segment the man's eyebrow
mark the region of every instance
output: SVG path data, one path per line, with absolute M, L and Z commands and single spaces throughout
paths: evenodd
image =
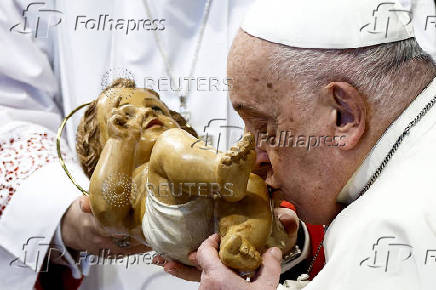
M 268 117 L 269 116 L 265 113 L 260 111 L 254 107 L 253 106 L 241 103 L 235 103 L 237 104 L 233 104 L 233 107 L 236 112 L 240 112 L 243 111 L 246 113 L 253 115 Z

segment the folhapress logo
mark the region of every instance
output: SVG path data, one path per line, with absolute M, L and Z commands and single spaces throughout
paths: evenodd
M 33 34 L 33 38 L 47 38 L 49 34 L 50 29 L 58 25 L 62 22 L 62 12 L 58 10 L 52 9 L 46 9 L 46 2 L 32 2 L 24 9 L 22 13 L 23 17 L 23 22 L 13 25 L 10 29 L 11 32 L 15 32 L 23 34 Z

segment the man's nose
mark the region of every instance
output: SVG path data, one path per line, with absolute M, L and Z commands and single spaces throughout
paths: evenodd
M 255 167 L 252 172 L 258 175 L 264 179 L 266 179 L 268 170 L 271 166 L 269 158 L 267 152 L 262 150 L 258 148 L 256 148 L 256 160 Z
M 267 152 L 258 148 L 256 148 L 256 164 L 269 163 L 270 163 L 270 161 Z

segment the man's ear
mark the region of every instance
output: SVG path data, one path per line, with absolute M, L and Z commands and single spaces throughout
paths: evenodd
M 366 104 L 364 100 L 364 96 L 355 88 L 350 84 L 346 82 L 331 82 L 326 88 L 330 99 L 335 107 L 335 111 L 332 119 L 335 123 L 335 136 L 339 137 L 338 147 L 342 150 L 349 150 L 354 148 L 359 142 L 365 130 L 366 116 Z

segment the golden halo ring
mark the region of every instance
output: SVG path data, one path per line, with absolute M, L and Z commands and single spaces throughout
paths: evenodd
M 89 196 L 89 193 L 78 184 L 72 176 L 68 169 L 67 168 L 64 160 L 61 153 L 60 146 L 60 142 L 62 135 L 63 130 L 67 122 L 76 112 L 80 110 L 84 107 L 89 105 L 93 102 L 88 102 L 90 103 L 83 104 L 74 109 L 71 113 L 64 118 L 58 129 L 56 139 L 57 154 L 62 168 L 63 168 L 68 177 L 75 186 L 82 192 L 84 196 Z

